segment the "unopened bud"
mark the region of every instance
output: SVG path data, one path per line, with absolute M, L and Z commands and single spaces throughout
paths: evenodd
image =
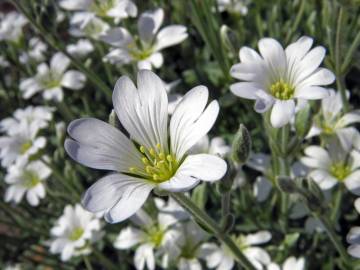
M 226 50 L 227 50 L 234 55 L 236 55 L 236 52 L 234 44 L 239 44 L 239 42 L 237 42 L 237 39 L 235 33 L 226 25 L 222 25 L 220 29 L 220 37 L 223 44 Z
M 222 232 L 225 234 L 232 230 L 233 227 L 235 223 L 235 220 L 234 215 L 233 215 L 230 213 L 225 216 L 223 221 L 222 224 L 221 229 L 222 227 Z
M 242 124 L 240 124 L 240 126 L 237 132 L 234 137 L 232 145 L 231 159 L 232 158 L 234 162 L 242 164 L 246 163 L 247 160 L 249 156 L 251 148 L 251 144 L 252 144 L 250 135 L 246 127 Z
M 287 193 L 295 193 L 297 190 L 296 184 L 290 177 L 284 176 L 280 176 L 277 178 L 278 184 L 281 190 Z
M 222 194 L 227 192 L 231 190 L 234 180 L 235 177 L 237 173 L 237 169 L 235 168 L 231 162 L 226 161 L 227 163 L 227 169 L 226 173 L 221 181 L 219 181 L 219 187 L 218 185 L 219 190 L 217 191 Z

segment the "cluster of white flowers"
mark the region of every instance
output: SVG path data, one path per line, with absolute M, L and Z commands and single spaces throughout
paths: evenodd
M 45 198 L 45 190 L 44 181 L 51 175 L 51 169 L 41 160 L 46 160 L 46 156 L 39 152 L 46 146 L 46 138 L 43 136 L 39 136 L 39 132 L 43 129 L 47 127 L 52 118 L 53 109 L 49 107 L 44 107 L 40 106 L 36 107 L 29 106 L 24 109 L 17 109 L 14 113 L 13 117 L 3 119 L 0 123 L 0 132 L 5 132 L 5 135 L 0 137 L 0 153 L 1 165 L 7 169 L 7 174 L 4 181 L 9 185 L 5 194 L 5 201 L 19 203 L 25 195 L 27 200 L 30 205 L 35 206 L 39 205 L 39 200 Z

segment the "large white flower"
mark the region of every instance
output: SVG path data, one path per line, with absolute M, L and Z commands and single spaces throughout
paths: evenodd
M 72 11 L 76 11 L 87 12 L 95 15 L 101 17 L 109 17 L 114 18 L 117 22 L 121 19 L 129 17 L 136 17 L 137 13 L 137 7 L 132 1 L 128 0 L 100 0 L 102 1 L 96 0 L 60 0 L 59 5 L 64 9 Z
M 258 45 L 261 56 L 253 49 L 246 47 L 241 48 L 239 54 L 241 63 L 236 64 L 232 67 L 230 72 L 233 77 L 245 81 L 233 84 L 230 88 L 233 93 L 240 97 L 248 99 L 256 100 L 254 110 L 262 114 L 272 108 L 270 119 L 272 126 L 277 128 L 286 125 L 291 120 L 295 113 L 295 99 L 315 100 L 324 98 L 328 96 L 328 91 L 324 88 L 319 86 L 332 84 L 335 78 L 332 72 L 327 69 L 319 67 L 325 56 L 325 48 L 318 46 L 311 50 L 310 49 L 313 43 L 313 39 L 305 36 L 291 44 L 284 50 L 279 42 L 271 38 L 264 38 L 259 41 Z
M 23 35 L 23 31 L 22 29 L 24 25 L 28 22 L 26 18 L 20 13 L 13 11 L 15 12 L 10 12 L 6 14 L 0 13 L 0 40 L 4 40 L 9 41 L 18 42 L 22 35 Z
M 253 265 L 256 269 L 261 270 L 265 268 L 271 261 L 270 257 L 266 250 L 262 248 L 255 246 L 261 244 L 268 242 L 271 238 L 270 232 L 266 231 L 260 231 L 253 234 L 244 235 L 240 235 L 236 240 L 238 245 L 248 259 Z M 205 257 L 207 264 L 207 268 L 215 268 L 218 270 L 228 270 L 232 269 L 235 263 L 235 259 L 232 253 L 226 246 L 222 245 L 220 247 L 215 244 L 207 244 L 207 243 L 202 245 L 206 255 Z
M 178 222 L 187 217 L 183 209 L 175 205 L 176 203 L 171 200 L 167 206 L 162 199 L 156 199 L 156 204 L 158 208 L 157 220 L 155 220 L 148 215 L 144 210 L 140 209 L 131 219 L 138 226 L 129 226 L 122 230 L 116 239 L 114 244 L 115 248 L 122 249 L 129 249 L 137 245 L 134 258 L 134 264 L 137 270 L 141 270 L 145 268 L 145 264 L 149 270 L 155 269 L 155 255 L 163 257 L 162 261 L 166 261 L 168 258 L 164 258 L 163 256 L 173 252 L 169 249 L 177 249 L 175 239 L 177 235 L 175 226 L 179 225 Z M 165 208 L 168 211 L 161 211 Z
M 119 222 L 133 215 L 144 203 L 152 189 L 157 188 L 175 192 L 189 190 L 198 184 L 200 180 L 213 182 L 220 179 L 226 172 L 226 163 L 218 157 L 206 154 L 187 155 L 188 150 L 203 136 L 210 130 L 216 120 L 219 110 L 218 101 L 213 101 L 206 107 L 208 96 L 208 91 L 206 87 L 200 86 L 194 88 L 186 94 L 176 108 L 168 126 L 168 101 L 164 85 L 160 78 L 150 71 L 143 70 L 138 73 L 137 88 L 127 76 L 123 76 L 117 81 L 113 95 L 113 102 L 115 111 L 121 123 L 130 135 L 130 139 L 119 130 L 104 122 L 93 118 L 86 118 L 73 121 L 68 128 L 68 132 L 72 138 L 65 141 L 65 149 L 72 158 L 84 165 L 93 168 L 114 171 L 116 172 L 101 179 L 88 189 L 83 198 L 83 205 L 91 212 L 105 211 L 105 219 L 109 222 Z
M 63 101 L 63 87 L 74 90 L 80 90 L 84 85 L 86 78 L 84 74 L 78 71 L 74 70 L 66 70 L 70 64 L 70 60 L 62 53 L 58 52 L 51 58 L 49 67 L 47 63 L 41 63 L 37 68 L 37 73 L 34 77 L 23 80 L 20 84 L 20 89 L 23 93 L 23 97 L 27 99 L 31 97 L 36 93 L 41 91 L 44 99 L 48 100 Z
M 5 177 L 5 182 L 10 185 L 7 189 L 5 195 L 5 201 L 8 202 L 13 201 L 18 204 L 22 199 L 26 193 L 26 198 L 29 204 L 33 206 L 37 206 L 39 204 L 39 200 L 45 198 L 45 187 L 43 183 L 50 175 L 51 171 L 43 162 L 39 161 L 34 161 L 27 164 L 27 160 L 22 160 L 9 167 L 7 174 Z
M 153 67 L 158 68 L 162 66 L 163 62 L 163 57 L 160 51 L 165 48 L 175 45 L 186 39 L 188 35 L 186 27 L 181 25 L 171 25 L 160 29 L 161 24 L 163 23 L 164 15 L 164 11 L 160 8 L 153 11 L 144 12 L 140 17 L 138 21 L 138 37 L 133 38 L 127 29 L 120 27 L 114 28 L 108 31 L 102 38 L 105 42 L 115 47 L 105 58 L 106 61 L 110 61 L 112 63 L 127 64 L 133 61 L 137 63 L 139 69 L 151 69 Z
M 4 136 L 0 136 L 0 153 L 1 165 L 5 167 L 9 166 L 17 160 L 27 159 L 31 156 L 37 153 L 40 149 L 45 147 L 46 143 L 45 137 L 37 137 L 38 130 L 37 126 L 32 125 L 25 121 L 21 121 L 17 126 L 15 131 L 11 132 Z
M 304 270 L 305 268 L 305 260 L 304 258 L 300 258 L 298 259 L 294 257 L 288 257 L 284 262 L 281 267 L 275 263 L 271 263 L 271 264 L 267 266 L 267 270 Z
M 360 259 L 360 227 L 358 226 L 354 227 L 352 227 L 349 232 L 346 239 L 347 241 L 350 245 L 347 250 L 350 255 L 356 258 Z M 360 198 L 359 198 L 357 199 L 356 199 L 354 204 L 355 206 L 356 211 L 360 214 Z
M 330 189 L 338 183 L 342 183 L 346 186 L 348 190 L 356 195 L 360 195 L 360 153 L 355 150 L 348 152 L 339 147 L 335 144 L 329 145 L 329 151 L 319 146 L 308 146 L 304 151 L 306 156 L 301 158 L 301 162 L 312 169 L 308 175 L 308 177 L 314 180 L 318 184 L 320 188 L 325 190 Z
M 352 147 L 355 140 L 355 136 L 359 137 L 360 135 L 355 127 L 348 127 L 350 125 L 360 122 L 360 111 L 358 110 L 343 114 L 343 105 L 341 96 L 340 92 L 335 92 L 333 89 L 329 90 L 330 96 L 322 100 L 321 105 L 321 110 L 307 136 L 307 138 L 320 135 L 320 134 L 329 136 L 336 135 L 341 143 L 344 149 L 349 149 Z
M 64 214 L 57 220 L 55 225 L 50 231 L 52 238 L 49 242 L 50 246 L 50 252 L 54 254 L 61 254 L 61 259 L 65 261 L 69 260 L 71 257 L 89 253 L 92 251 L 87 247 L 90 243 L 102 236 L 100 231 L 101 227 L 100 220 L 93 214 L 83 209 L 79 203 L 74 206 L 68 205 L 64 208 Z

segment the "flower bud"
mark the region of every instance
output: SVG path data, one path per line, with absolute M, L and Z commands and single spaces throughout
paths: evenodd
M 244 164 L 247 160 L 249 156 L 251 148 L 251 138 L 249 133 L 245 126 L 241 123 L 240 126 L 237 132 L 234 137 L 232 145 L 232 149 L 231 156 L 232 160 L 237 163 Z
M 226 50 L 230 52 L 235 56 L 236 54 L 236 50 L 234 44 L 239 44 L 239 42 L 237 40 L 235 33 L 226 25 L 222 25 L 220 29 L 220 37 L 223 44 Z
M 280 176 L 277 178 L 278 184 L 281 190 L 287 193 L 295 193 L 297 191 L 297 187 L 295 182 L 289 177 L 285 176 Z
M 221 194 L 225 193 L 231 190 L 234 180 L 235 177 L 237 173 L 237 171 L 236 169 L 231 162 L 226 161 L 228 170 L 227 170 L 225 175 L 221 181 L 219 181 L 218 192 Z

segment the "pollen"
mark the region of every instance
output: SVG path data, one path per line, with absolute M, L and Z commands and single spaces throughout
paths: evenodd
M 287 100 L 293 98 L 294 93 L 295 89 L 292 86 L 280 79 L 280 80 L 274 83 L 270 86 L 270 91 L 273 96 L 278 99 L 283 100 Z
M 351 167 L 349 165 L 342 163 L 334 163 L 330 168 L 330 172 L 332 176 L 333 176 L 340 181 L 343 181 L 349 174 L 350 176 L 351 171 Z
M 33 171 L 29 170 L 28 170 L 24 172 L 22 176 L 24 180 L 23 185 L 27 188 L 32 188 L 39 184 L 41 181 L 37 173 Z
M 158 183 L 160 183 L 170 179 L 175 173 L 179 165 L 177 161 L 175 156 L 167 153 L 159 143 L 154 147 L 150 148 L 146 148 L 145 146 L 140 146 L 139 151 L 142 155 L 141 159 L 142 167 L 130 167 L 129 172 L 135 175 L 148 180 Z

